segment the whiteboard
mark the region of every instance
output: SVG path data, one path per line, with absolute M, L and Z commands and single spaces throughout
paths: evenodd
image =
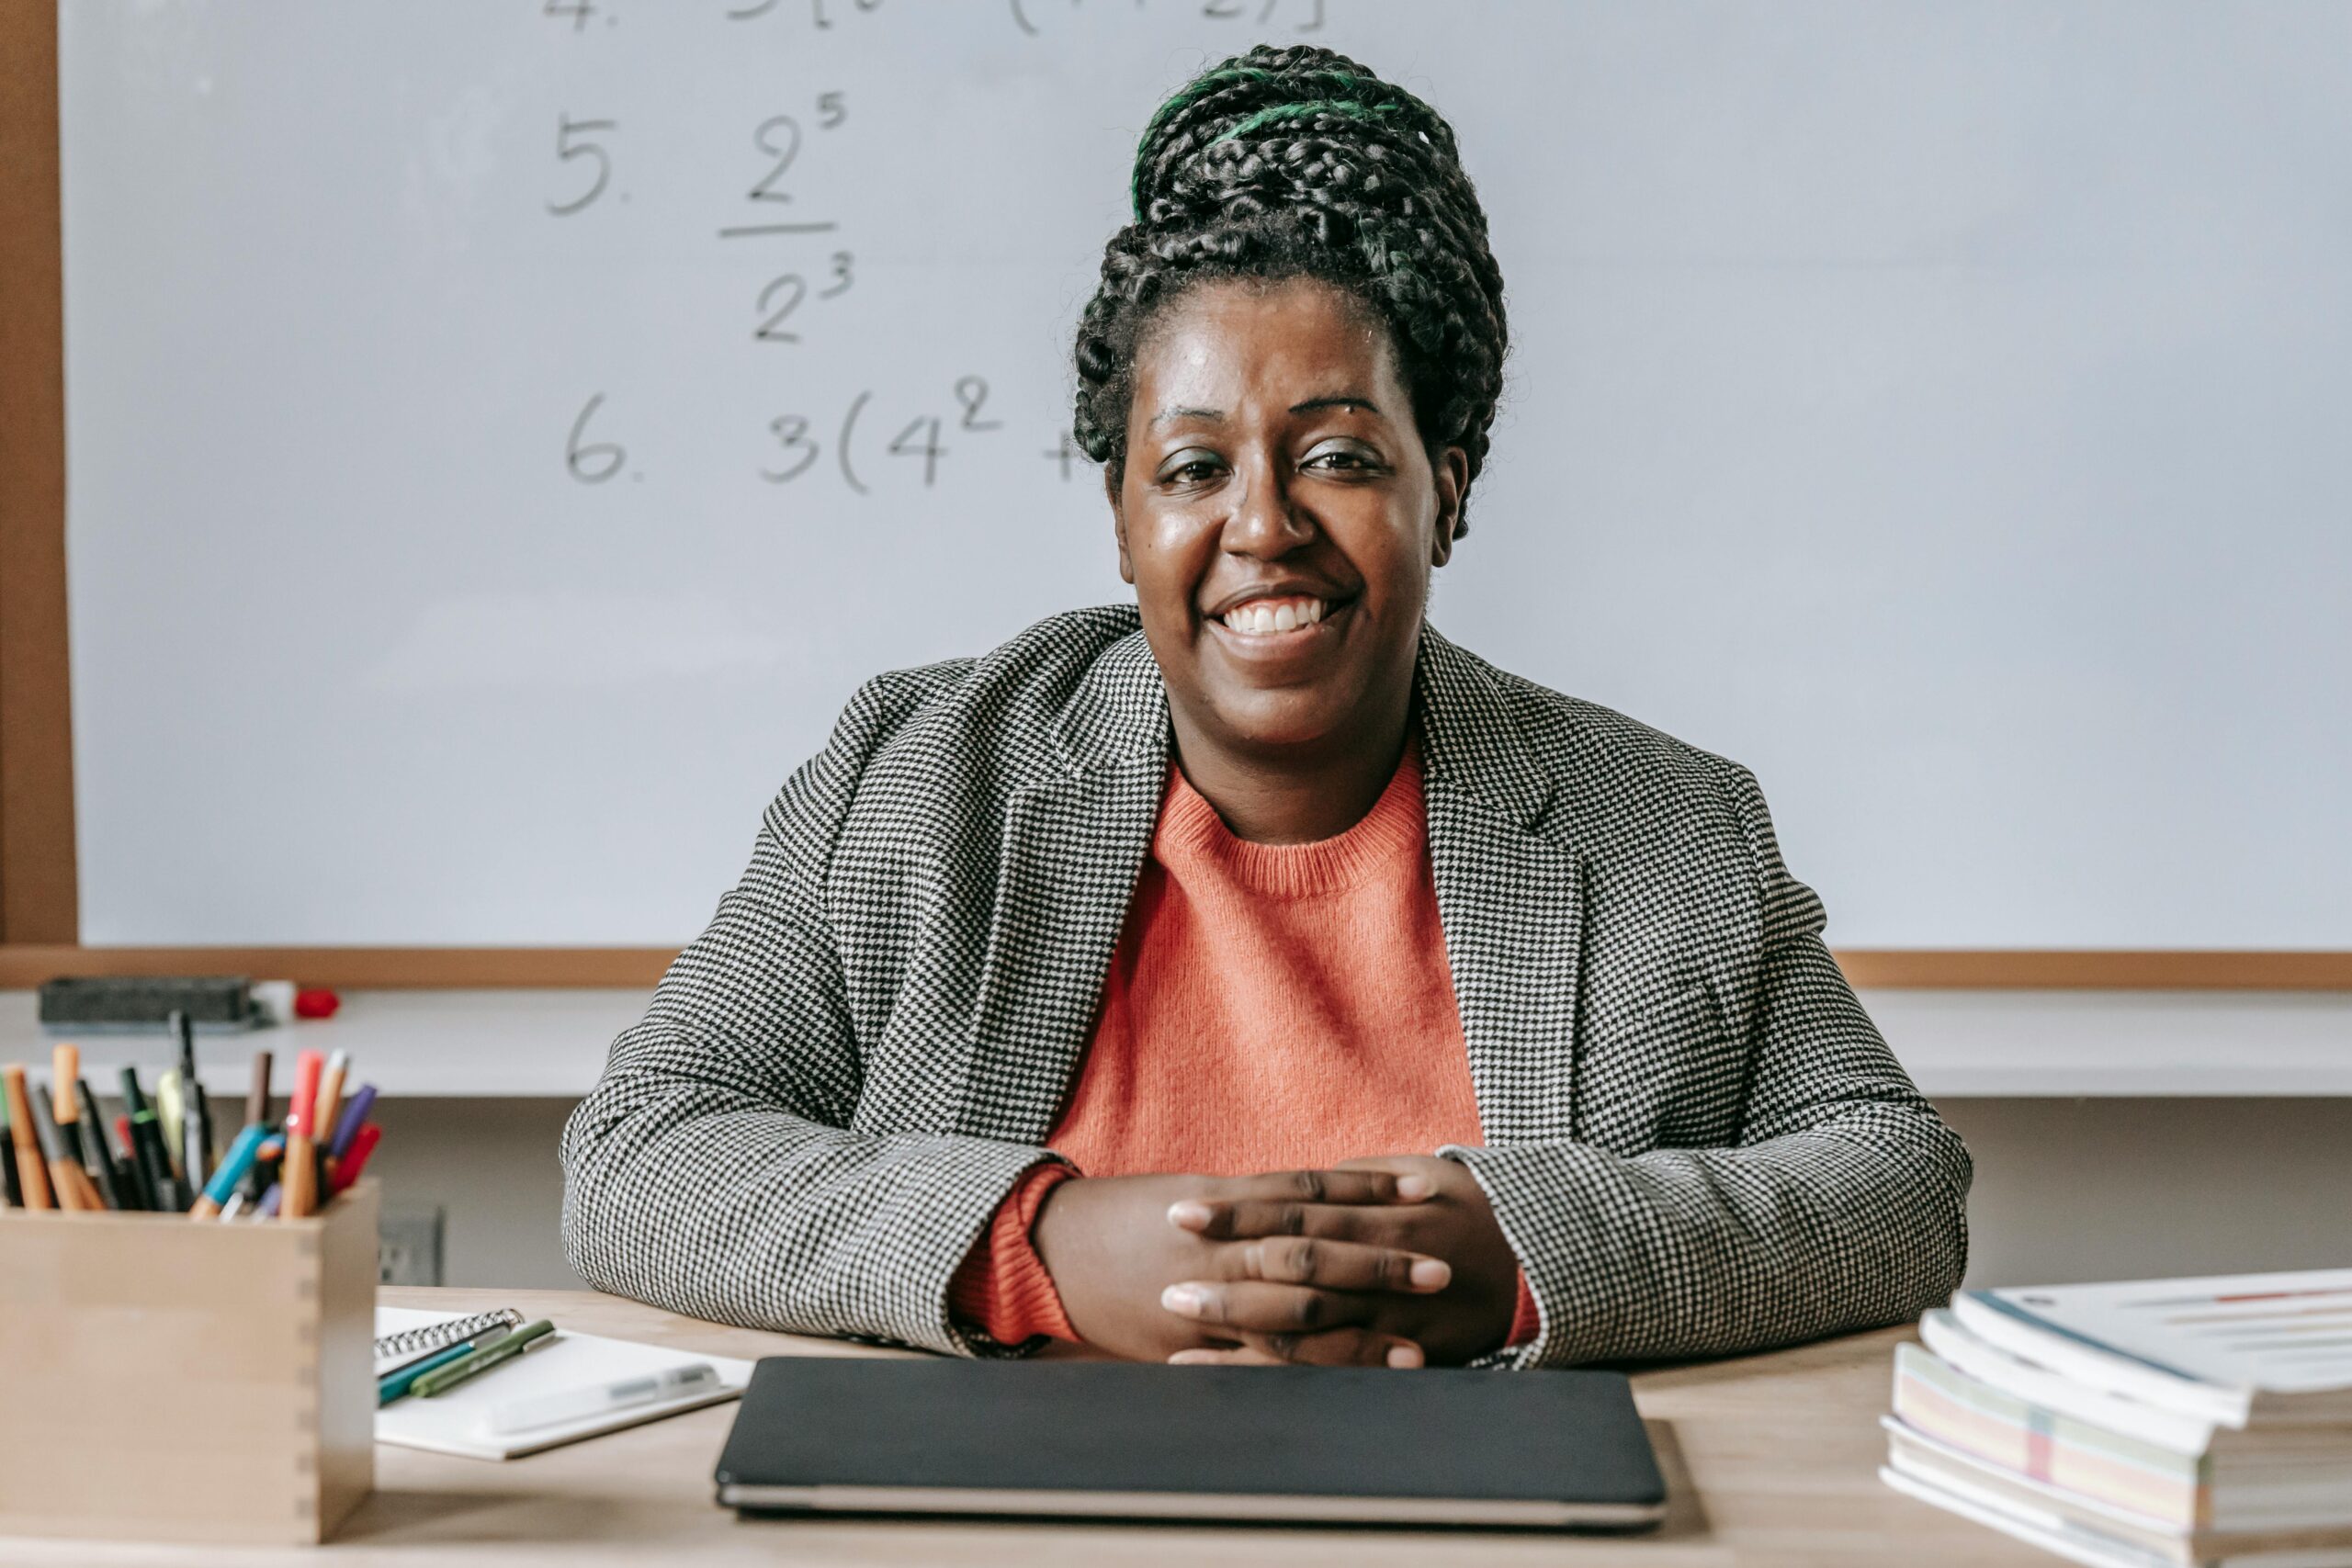
M 1764 781 L 1792 866 L 1822 892 L 1849 947 L 2352 948 L 2352 6 L 2143 0 L 1932 6 L 1362 0 L 179 0 L 61 4 L 72 642 L 83 940 L 91 943 L 663 944 L 690 937 L 742 864 L 763 805 L 873 671 L 982 650 L 1057 609 L 1124 599 L 1098 476 L 1068 455 L 1069 344 L 1151 107 L 1194 69 L 1261 39 L 1319 39 L 1412 85 L 1451 118 L 1489 209 L 1516 333 L 1506 401 L 1466 539 L 1438 580 L 1433 623 L 1496 662 L 1748 763 Z

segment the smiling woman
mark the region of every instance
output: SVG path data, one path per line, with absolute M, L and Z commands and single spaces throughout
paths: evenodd
M 1135 163 L 1136 220 L 1113 237 L 1078 339 L 1077 438 L 1100 463 L 1133 606 L 1072 611 L 980 657 L 877 676 L 768 809 L 746 874 L 673 968 L 566 1129 L 566 1243 L 596 1285 L 710 1318 L 998 1355 L 1071 1337 L 1130 1357 L 1193 1360 L 1539 1364 L 1730 1351 L 1906 1317 L 1950 1293 L 1964 1266 L 1968 1155 L 1901 1072 L 1821 942 L 1822 906 L 1782 865 L 1756 781 L 1736 764 L 1488 666 L 1426 625 L 1430 574 L 1450 560 L 1486 451 L 1507 343 L 1500 276 L 1450 127 L 1421 100 L 1326 50 L 1258 50 L 1204 73 L 1154 114 Z

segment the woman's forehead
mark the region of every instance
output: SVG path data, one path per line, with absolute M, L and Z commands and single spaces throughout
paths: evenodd
M 1135 367 L 1138 400 L 1218 408 L 1233 399 L 1309 387 L 1317 396 L 1350 389 L 1368 396 L 1396 386 L 1393 349 L 1384 327 L 1363 302 L 1348 292 L 1318 280 L 1298 277 L 1275 283 L 1238 280 L 1203 283 L 1169 305 L 1137 355 Z

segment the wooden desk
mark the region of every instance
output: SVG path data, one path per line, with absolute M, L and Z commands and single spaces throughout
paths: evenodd
M 735 1407 L 718 1406 L 515 1461 L 495 1464 L 379 1446 L 377 1492 L 324 1552 L 331 1562 L 469 1568 L 476 1564 L 677 1563 L 891 1565 L 944 1562 L 1017 1568 L 1286 1565 L 1643 1565 L 1648 1568 L 1763 1564 L 1782 1568 L 2002 1568 L 2054 1562 L 1995 1533 L 1897 1495 L 1876 1481 L 1893 1347 L 1907 1334 L 1893 1329 L 1747 1359 L 1640 1373 L 1634 1383 L 1676 1500 L 1668 1525 L 1651 1536 L 1621 1539 L 1391 1531 L 983 1523 L 741 1521 L 713 1503 L 710 1475 Z M 462 1310 L 508 1303 L 567 1327 L 732 1356 L 888 1354 L 835 1342 L 721 1327 L 589 1292 L 385 1290 L 384 1304 Z M 0 1539 L 0 1564 L 266 1567 L 312 1559 L 311 1551 L 164 1548 Z

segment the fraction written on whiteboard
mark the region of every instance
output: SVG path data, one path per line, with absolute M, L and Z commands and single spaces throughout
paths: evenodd
M 781 268 L 766 279 L 753 300 L 752 343 L 788 349 L 804 342 L 799 328 L 786 324 L 806 302 L 835 299 L 856 285 L 855 253 L 841 245 L 840 220 L 795 209 L 786 177 L 810 139 L 801 117 L 783 112 L 758 120 L 748 138 L 760 164 L 742 198 L 750 206 L 716 228 L 717 243 L 759 242 L 781 252 Z M 865 425 L 876 394 L 863 389 L 830 417 L 797 411 L 774 413 L 764 423 L 768 437 L 756 471 L 769 484 L 790 484 L 815 469 L 830 448 L 839 483 L 855 496 L 874 493 L 876 459 L 917 459 L 921 486 L 933 488 L 955 448 L 945 438 L 951 433 L 985 437 L 1003 425 L 987 413 L 989 381 L 974 373 L 952 383 L 953 415 L 927 404 L 907 418 L 877 450 L 867 449 L 879 432 Z M 545 210 L 557 220 L 570 220 L 590 209 L 612 191 L 622 128 L 617 119 L 558 113 L 554 156 L 570 186 L 548 197 Z M 599 418 L 610 394 L 602 389 L 588 394 L 571 423 L 562 455 L 566 473 L 586 486 L 605 484 L 623 474 L 641 482 L 644 473 L 629 466 L 627 447 Z M 850 111 L 842 91 L 818 93 L 808 119 L 820 137 L 845 124 Z M 1066 429 L 1043 455 L 1057 464 L 1063 481 L 1070 479 L 1077 451 Z M 546 0 L 547 12 L 580 22 L 588 0 Z M 822 286 L 811 288 L 809 247 L 825 252 Z

